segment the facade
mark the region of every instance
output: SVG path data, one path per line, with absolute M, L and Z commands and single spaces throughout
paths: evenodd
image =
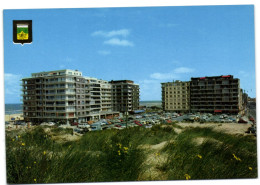
M 64 123 L 79 122 L 83 122 L 91 120 L 97 120 L 101 118 L 110 118 L 120 113 L 117 111 L 113 111 L 112 100 L 112 84 L 107 81 L 95 78 L 83 77 L 81 72 L 74 70 L 60 70 L 54 71 L 36 73 L 32 73 L 31 77 L 22 79 L 23 103 L 24 120 L 39 123 L 46 121 L 51 121 Z M 139 87 L 138 89 L 138 99 L 139 97 Z M 138 103 L 139 105 L 139 98 Z
M 139 107 L 139 85 L 133 83 L 135 82 L 128 80 L 119 80 L 117 81 L 110 81 L 110 82 L 112 86 L 112 97 L 113 111 L 126 112 L 137 110 Z
M 242 109 L 242 91 L 240 88 L 240 83 L 239 79 L 235 78 L 231 75 L 227 75 L 225 76 L 215 76 L 209 77 L 191 78 L 190 87 L 190 108 L 192 112 L 202 112 L 223 113 L 239 113 Z
M 184 112 L 188 112 L 190 109 L 190 82 L 174 81 L 173 82 L 161 83 L 162 91 L 162 107 L 164 111 Z

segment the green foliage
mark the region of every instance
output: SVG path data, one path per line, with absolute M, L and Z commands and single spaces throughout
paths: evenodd
M 76 141 L 70 141 L 61 143 L 57 142 L 53 139 L 52 135 L 71 134 L 71 129 L 52 128 L 47 134 L 41 126 L 29 131 L 22 133 L 16 131 L 12 132 L 6 132 L 7 179 L 8 183 L 59 183 L 94 182 L 131 181 L 139 180 L 145 169 L 144 164 L 149 155 L 155 153 L 159 156 L 166 156 L 166 160 L 156 165 L 156 169 L 165 176 L 164 180 L 190 179 L 221 179 L 244 178 L 257 178 L 257 172 L 256 138 L 249 136 L 237 136 L 216 132 L 209 128 L 189 128 L 183 129 L 181 133 L 177 134 L 174 130 L 183 128 L 173 123 L 161 125 L 156 125 L 149 129 L 138 127 L 129 128 L 122 130 L 109 130 L 89 132 Z M 169 142 L 161 149 L 157 151 L 146 149 L 139 146 L 148 145 L 156 145 L 165 141 Z M 201 144 L 195 141 L 199 138 L 205 138 Z
M 168 162 L 165 168 L 169 179 L 185 179 L 185 174 L 189 174 L 192 179 L 219 179 L 242 178 L 257 178 L 257 165 L 256 144 L 255 139 L 230 135 L 213 131 L 209 128 L 189 128 L 177 137 L 174 143 L 169 143 L 163 150 L 168 153 Z M 202 144 L 196 144 L 195 139 L 201 137 L 206 138 Z

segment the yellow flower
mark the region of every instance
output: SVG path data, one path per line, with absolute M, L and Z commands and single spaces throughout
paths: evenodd
M 34 164 L 36 164 L 36 161 L 34 161 Z
M 119 149 L 118 151 L 118 155 L 121 155 L 121 153 Z
M 241 159 L 234 154 L 233 153 L 234 158 L 238 161 L 241 161 Z
M 197 157 L 201 159 L 202 157 L 202 156 L 198 154 Z
M 15 141 L 15 139 L 12 139 L 12 141 Z
M 25 146 L 25 143 L 21 143 L 22 146 Z
M 19 135 L 18 137 L 20 138 L 22 136 Z
M 252 170 L 252 167 L 249 167 L 249 170 Z
M 161 154 L 159 153 L 154 154 L 157 156 L 158 156 Z
M 28 169 L 28 166 L 25 168 Z
M 117 147 L 118 145 L 121 150 L 122 145 L 123 144 L 119 143 L 118 142 Z
M 187 180 L 191 179 L 191 176 L 187 174 L 184 175 L 186 179 Z
M 38 181 L 36 180 L 38 179 L 34 179 L 34 182 Z
M 44 150 L 43 155 L 46 155 L 46 151 L 45 152 Z

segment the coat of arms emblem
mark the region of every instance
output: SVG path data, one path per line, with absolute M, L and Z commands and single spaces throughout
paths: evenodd
M 27 43 L 31 43 L 32 41 L 32 20 L 14 20 L 13 23 L 13 42 L 16 43 L 20 43 L 22 44 Z

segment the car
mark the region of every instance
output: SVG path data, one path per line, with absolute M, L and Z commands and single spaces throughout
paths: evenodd
M 135 124 L 139 126 L 144 126 L 139 122 L 135 122 Z
M 233 121 L 231 122 L 236 122 L 236 119 L 231 117 L 229 117 L 226 119 Z
M 103 126 L 109 124 L 107 123 L 103 122 L 99 125 Z
M 48 123 L 47 122 L 43 122 L 39 125 L 45 126 L 43 125 L 48 125 Z
M 125 123 L 121 123 L 118 125 L 121 125 L 121 128 L 126 128 L 126 124 Z
M 249 123 L 247 121 L 241 118 L 240 118 L 238 122 L 239 123 Z
M 83 130 L 79 128 L 74 128 L 74 132 L 75 132 L 79 133 Z
M 186 118 L 184 118 L 183 121 L 193 122 L 195 120 L 188 117 Z
M 252 122 L 254 122 L 255 121 L 253 117 L 251 117 L 248 119 Z
M 24 122 L 18 121 L 14 123 L 14 125 L 18 125 L 25 126 L 27 124 Z
M 5 121 L 5 123 L 6 125 L 11 124 L 9 122 Z
M 115 125 L 115 127 L 122 127 L 120 126 L 122 125 L 119 124 Z
M 80 128 L 90 128 L 90 125 L 87 123 L 79 123 L 78 126 Z
M 103 129 L 101 130 L 112 129 L 110 127 L 106 126 L 101 128 Z
M 140 122 L 142 125 L 146 124 L 146 121 L 142 121 Z
M 78 126 L 79 124 L 80 123 L 74 122 L 70 124 L 72 125 L 70 126 Z
M 145 128 L 152 128 L 152 125 L 151 124 L 147 124 L 146 126 L 145 124 Z
M 48 122 L 49 127 L 50 126 L 54 126 L 56 124 L 53 122 Z

